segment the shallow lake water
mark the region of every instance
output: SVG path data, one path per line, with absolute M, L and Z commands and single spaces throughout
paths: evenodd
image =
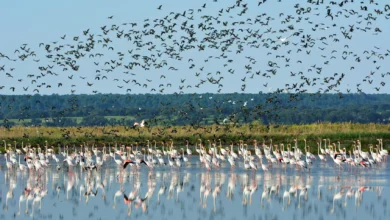
M 390 195 L 390 185 L 388 181 L 390 174 L 388 162 L 383 162 L 367 169 L 359 167 L 351 169 L 346 164 L 340 174 L 332 159 L 325 162 L 316 160 L 309 170 L 301 171 L 290 165 L 274 164 L 268 172 L 245 170 L 241 164 L 232 170 L 227 162 L 219 168 L 208 171 L 202 167 L 197 156 L 190 158 L 190 163 L 180 168 L 156 167 L 152 170 L 147 167 L 136 168 L 129 166 L 124 170 L 111 161 L 110 165 L 105 165 L 96 171 L 83 171 L 78 167 L 68 168 L 64 166 L 58 171 L 54 164 L 41 171 L 8 171 L 5 166 L 3 154 L 1 155 L 0 172 L 0 219 L 146 219 L 300 219 L 389 219 L 388 202 Z

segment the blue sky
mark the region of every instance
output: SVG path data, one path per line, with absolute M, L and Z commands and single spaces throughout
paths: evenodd
M 356 92 L 356 83 L 365 93 L 389 93 L 388 76 L 382 77 L 389 70 L 388 57 L 383 60 L 376 59 L 378 63 L 373 63 L 375 55 L 368 60 L 364 58 L 370 54 L 362 54 L 365 50 L 379 54 L 386 54 L 387 36 L 390 36 L 388 21 L 381 16 L 370 24 L 371 31 L 363 32 L 355 28 L 367 26 L 365 18 L 370 11 L 378 8 L 383 10 L 384 5 L 369 5 L 369 12 L 360 12 L 360 2 L 344 6 L 343 9 L 353 9 L 361 14 L 361 19 L 337 7 L 331 5 L 334 15 L 340 10 L 343 14 L 333 20 L 326 18 L 326 6 L 320 6 L 310 14 L 301 14 L 302 20 L 298 23 L 294 21 L 288 24 L 280 24 L 287 15 L 298 17 L 293 6 L 298 2 L 301 7 L 308 8 L 303 1 L 269 1 L 257 8 L 257 2 L 251 1 L 246 15 L 238 17 L 237 12 L 217 14 L 220 9 L 233 5 L 235 1 L 205 1 L 206 9 L 201 7 L 204 2 L 185 0 L 175 0 L 159 1 L 155 0 L 135 1 L 116 0 L 112 1 L 53 1 L 46 0 L 42 1 L 4 1 L 0 10 L 1 43 L 0 52 L 13 57 L 18 56 L 13 52 L 23 44 L 37 53 L 37 57 L 23 61 L 11 62 L 0 58 L 0 67 L 5 65 L 5 70 L 0 72 L 0 86 L 4 86 L 0 94 L 35 94 L 34 89 L 39 89 L 39 94 L 69 94 L 73 89 L 75 94 L 90 94 L 94 92 L 109 93 L 160 93 L 159 89 L 165 88 L 162 93 L 167 94 L 181 91 L 191 93 L 219 92 L 223 93 L 242 92 L 241 87 L 245 84 L 245 92 L 249 93 L 268 92 L 286 88 L 286 84 L 300 83 L 304 81 L 299 75 L 291 78 L 291 72 L 296 73 L 302 71 L 308 78 L 321 77 L 316 86 L 305 86 L 308 92 L 316 92 L 320 88 L 325 89 L 329 84 L 320 85 L 325 77 L 332 77 L 336 72 L 338 77 L 344 72 L 345 77 L 336 91 L 347 92 Z M 82 35 L 83 31 L 88 29 L 98 39 L 97 35 L 102 34 L 100 27 L 115 24 L 125 31 L 131 30 L 128 25 L 123 27 L 122 23 L 137 22 L 137 30 L 142 30 L 142 25 L 145 19 L 163 18 L 171 12 L 181 13 L 192 8 L 196 10 L 201 8 L 201 13 L 195 12 L 192 23 L 196 25 L 204 21 L 200 16 L 207 15 L 218 16 L 220 21 L 229 21 L 227 28 L 235 28 L 229 25 L 234 21 L 245 21 L 249 18 L 254 19 L 258 15 L 266 13 L 260 20 L 264 21 L 267 16 L 274 18 L 267 27 L 258 24 L 246 24 L 235 29 L 236 34 L 240 33 L 239 28 L 250 28 L 263 34 L 263 39 L 270 38 L 278 44 L 282 43 L 278 38 L 288 37 L 289 45 L 282 45 L 278 51 L 273 51 L 264 47 L 252 48 L 245 46 L 241 54 L 235 55 L 234 51 L 224 54 L 234 61 L 226 67 L 221 59 L 207 58 L 221 55 L 220 51 L 207 48 L 203 51 L 193 50 L 181 52 L 182 61 L 170 60 L 167 56 L 160 59 L 169 61 L 169 66 L 177 67 L 179 71 L 172 71 L 167 68 L 144 71 L 140 68 L 129 71 L 135 75 L 124 74 L 125 69 L 121 67 L 106 75 L 108 80 L 96 80 L 96 67 L 93 62 L 99 62 L 100 68 L 104 62 L 117 59 L 117 52 L 125 53 L 129 50 L 135 50 L 134 44 L 124 39 L 117 39 L 115 35 L 110 35 L 111 45 L 115 48 L 114 52 L 101 49 L 101 44 L 93 53 L 105 53 L 104 59 L 81 58 L 78 62 L 80 68 L 77 72 L 53 67 L 58 76 L 45 75 L 32 85 L 31 80 L 41 74 L 37 67 L 52 65 L 45 57 L 46 53 L 43 48 L 38 46 L 41 42 L 59 45 L 74 44 L 73 37 Z M 303 34 L 310 35 L 316 42 L 309 55 L 305 51 L 296 54 L 298 47 L 291 44 L 300 42 L 302 36 L 290 36 L 300 28 Z M 279 66 L 277 74 L 269 78 L 261 76 L 269 68 L 268 61 L 275 62 Z M 354 25 L 353 40 L 345 40 L 339 27 Z M 209 78 L 217 79 L 222 76 L 222 88 L 207 82 L 196 88 L 200 81 Z M 151 41 L 158 50 L 162 42 L 150 37 L 144 37 L 145 42 Z M 289 24 L 294 25 L 295 30 L 280 34 L 279 29 L 286 28 Z M 321 74 L 314 73 L 313 65 L 323 68 Z M 150 56 L 151 52 L 143 48 L 138 54 Z M 341 57 L 344 50 L 351 54 L 345 61 Z M 196 36 L 199 40 L 204 37 L 204 33 L 198 30 Z M 376 27 L 381 28 L 381 33 L 377 35 L 372 34 Z M 253 57 L 257 62 L 251 65 L 246 57 Z M 179 39 L 184 34 L 179 31 L 172 39 Z M 337 58 L 331 60 L 327 66 L 323 63 L 333 55 Z M 338 43 L 328 36 L 337 33 Z M 132 80 L 142 84 L 147 84 L 147 88 L 135 85 Z M 194 69 L 189 69 L 189 59 L 193 59 Z M 364 61 L 356 63 L 354 53 Z M 251 72 L 247 72 L 245 68 L 249 63 L 252 68 Z M 126 54 L 127 63 L 135 60 Z M 269 27 L 277 33 L 265 33 Z M 286 67 L 285 58 L 289 59 L 290 66 Z M 229 69 L 234 70 L 234 74 L 228 73 Z M 162 11 L 156 8 L 162 4 Z M 327 40 L 319 40 L 326 35 Z M 261 75 L 256 75 L 256 71 L 261 71 Z M 312 29 L 317 23 L 316 32 Z M 106 17 L 114 15 L 113 20 Z M 10 73 L 12 77 L 8 77 L 5 73 Z M 66 40 L 60 39 L 65 34 Z M 28 74 L 35 75 L 28 79 Z M 31 59 L 41 60 L 37 63 Z M 363 81 L 367 75 L 371 77 Z M 296 63 L 299 59 L 303 64 Z M 184 18 L 179 18 L 181 24 Z M 375 71 L 372 76 L 369 71 Z M 375 91 L 376 86 L 381 91 Z M 321 16 L 314 16 L 318 12 Z M 218 30 L 224 28 L 219 25 Z M 204 67 L 203 72 L 198 69 Z M 201 76 L 194 76 L 197 72 Z M 339 52 L 332 53 L 333 49 Z M 344 15 L 351 16 L 347 19 Z M 319 48 L 325 48 L 324 52 Z M 270 51 L 273 55 L 267 55 Z M 154 87 L 156 91 L 150 91 Z M 15 91 L 10 90 L 13 86 Z M 241 37 L 241 41 L 246 41 Z M 180 91 L 180 86 L 184 86 Z M 59 82 L 62 86 L 58 87 Z

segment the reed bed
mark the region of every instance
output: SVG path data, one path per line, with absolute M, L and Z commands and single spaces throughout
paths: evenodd
M 146 140 L 155 140 L 159 142 L 158 147 L 162 146 L 162 142 L 172 140 L 178 145 L 184 146 L 185 140 L 189 140 L 192 147 L 200 139 L 207 145 L 206 140 L 216 141 L 220 138 L 224 146 L 244 140 L 250 147 L 255 139 L 260 143 L 270 144 L 272 139 L 272 143 L 277 144 L 282 143 L 289 144 L 294 144 L 294 139 L 298 139 L 298 146 L 302 148 L 304 144 L 303 139 L 307 139 L 307 143 L 315 153 L 318 145 L 316 143 L 325 138 L 329 138 L 333 144 L 340 141 L 342 147 L 349 149 L 352 147 L 353 141 L 360 140 L 364 149 L 370 144 L 376 145 L 378 138 L 382 138 L 384 142 L 385 148 L 390 142 L 390 125 L 386 124 L 378 124 L 372 123 L 368 124 L 348 123 L 326 123 L 294 125 L 273 125 L 267 126 L 255 123 L 238 126 L 228 125 L 217 125 L 203 126 L 195 128 L 191 126 L 176 126 L 166 127 L 158 126 L 147 128 L 132 128 L 121 126 L 91 127 L 68 127 L 64 128 L 56 127 L 28 127 L 16 126 L 9 129 L 2 128 L 0 134 L 0 140 L 5 140 L 9 143 L 16 143 L 19 147 L 22 143 L 39 144 L 44 145 L 46 140 L 49 145 L 55 147 L 67 145 L 74 146 L 78 146 L 83 143 L 94 144 L 99 147 L 104 143 L 133 144 L 137 142 L 142 146 L 145 146 Z

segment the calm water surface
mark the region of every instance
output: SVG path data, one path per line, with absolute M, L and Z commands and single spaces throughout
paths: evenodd
M 57 172 L 56 165 L 52 165 L 39 173 L 35 172 L 8 171 L 1 154 L 0 173 L 0 219 L 159 219 L 326 219 L 389 219 L 388 202 L 390 195 L 390 186 L 388 181 L 390 174 L 388 161 L 369 169 L 351 169 L 346 165 L 338 178 L 339 172 L 332 161 L 325 162 L 315 161 L 310 170 L 302 172 L 289 165 L 275 164 L 267 174 L 260 170 L 244 170 L 241 163 L 233 171 L 227 163 L 219 169 L 208 171 L 200 165 L 198 156 L 190 158 L 191 163 L 181 168 L 157 167 L 152 170 L 146 167 L 137 168 L 127 167 L 124 171 L 113 163 L 96 171 L 82 171 L 77 167 L 70 169 L 63 167 Z M 124 195 L 128 198 L 126 202 Z

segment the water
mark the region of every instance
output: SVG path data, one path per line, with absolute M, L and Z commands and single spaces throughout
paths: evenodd
M 351 169 L 346 164 L 339 177 L 339 171 L 332 161 L 325 162 L 315 161 L 310 169 L 303 172 L 290 165 L 275 164 L 266 174 L 261 170 L 243 170 L 242 162 L 233 171 L 227 163 L 220 168 L 208 171 L 200 165 L 198 157 L 194 156 L 190 160 L 191 164 L 178 168 L 156 167 L 152 170 L 146 167 L 137 168 L 127 167 L 124 171 L 114 163 L 92 172 L 82 171 L 77 167 L 68 170 L 64 167 L 57 171 L 56 165 L 52 165 L 39 173 L 35 172 L 8 171 L 3 160 L 1 160 L 0 177 L 0 203 L 1 208 L 0 219 L 135 219 L 292 219 L 388 219 L 390 215 L 387 210 L 390 193 L 388 161 L 367 169 Z M 123 192 L 131 201 L 125 203 Z M 26 205 L 26 195 L 29 199 Z

